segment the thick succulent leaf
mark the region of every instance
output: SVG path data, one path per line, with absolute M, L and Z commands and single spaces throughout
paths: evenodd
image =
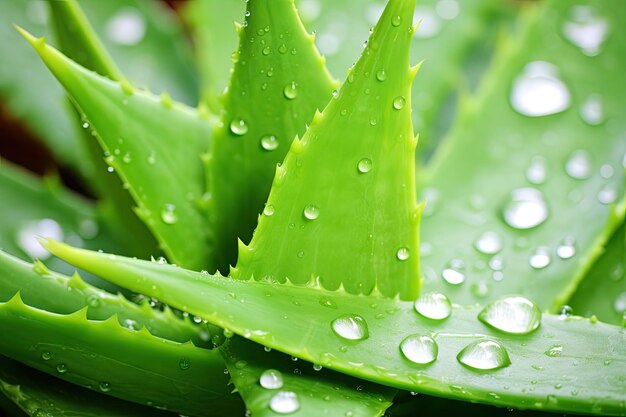
M 86 70 L 65 57 L 55 49 L 24 33 L 50 69 L 64 86 L 92 125 L 103 148 L 108 155 L 107 161 L 129 187 L 129 191 L 139 206 L 137 213 L 153 233 L 172 262 L 196 269 L 208 267 L 210 249 L 206 218 L 197 205 L 203 193 L 203 172 L 200 155 L 209 144 L 211 135 L 211 127 L 208 121 L 201 118 L 195 110 L 171 101 L 166 95 L 160 99 L 146 92 L 137 91 L 125 83 L 116 83 Z
M 212 152 L 207 164 L 207 171 L 211 200 L 208 208 L 221 250 L 221 262 L 235 263 L 238 237 L 248 242 L 270 190 L 276 163 L 282 161 L 295 135 L 303 133 L 306 123 L 310 122 L 316 109 L 323 107 L 330 98 L 334 84 L 313 44 L 313 37 L 307 34 L 299 19 L 292 0 L 251 0 L 247 5 L 247 16 L 243 26 L 239 26 L 240 44 L 228 92 L 224 98 L 224 111 L 221 124 L 216 128 Z M 229 265 L 219 265 L 223 271 Z
M 577 314 L 587 316 L 595 315 L 599 320 L 609 323 L 626 325 L 626 228 L 622 224 L 603 249 L 602 253 L 568 302 Z
M 273 279 L 283 283 L 287 277 L 294 283 L 307 283 L 312 276 L 317 277 L 324 288 L 335 289 L 342 285 L 351 293 L 369 294 L 376 289 L 386 296 L 408 299 L 416 297 L 419 286 L 418 228 L 421 208 L 415 203 L 414 150 L 417 142 L 413 135 L 410 117 L 410 84 L 417 68 L 409 68 L 409 47 L 412 37 L 413 1 L 394 1 L 389 3 L 360 60 L 350 72 L 347 81 L 322 113 L 318 113 L 303 138 L 294 141 L 284 162 L 277 170 L 269 199 L 250 246 L 241 246 L 237 267 L 231 274 L 239 278 Z
M 568 298 L 600 252 L 600 248 L 624 220 L 624 158 L 626 143 L 623 138 L 626 122 L 620 109 L 626 86 L 618 69 L 626 56 L 626 27 L 620 23 L 626 16 L 626 9 L 611 1 L 577 2 L 575 7 L 566 2 L 550 1 L 536 9 L 519 40 L 504 46 L 495 65 L 489 72 L 476 100 L 466 105 L 465 112 L 433 162 L 422 196 L 427 200 L 422 227 L 422 259 L 426 276 L 425 289 L 444 292 L 461 304 L 481 303 L 511 293 L 527 295 L 545 309 L 557 310 Z M 580 30 L 575 21 L 585 16 L 610 31 L 610 37 L 599 39 L 599 54 L 590 57 L 568 40 L 563 31 Z
M 623 369 L 626 365 L 626 329 L 578 317 L 544 316 L 537 331 L 523 335 L 501 332 L 485 325 L 477 319 L 479 309 L 453 306 L 450 317 L 441 321 L 428 319 L 416 313 L 413 303 L 376 297 L 351 295 L 341 291 L 327 291 L 320 288 L 284 285 L 216 277 L 174 267 L 76 249 L 49 240 L 44 244 L 50 251 L 75 265 L 99 274 L 104 278 L 135 291 L 141 291 L 256 342 L 323 366 L 381 384 L 434 395 L 502 406 L 552 411 L 624 416 L 626 412 L 626 393 Z M 419 365 L 403 356 L 399 347 L 404 338 L 415 334 L 429 336 L 438 344 L 438 357 L 429 365 Z M 456 358 L 468 344 L 483 340 L 499 343 L 508 353 L 506 357 L 500 352 L 477 357 L 479 367 L 484 360 L 497 369 L 482 371 L 461 364 Z M 356 323 L 336 332 L 332 323 L 338 318 Z M 358 324 L 365 323 L 367 330 Z
M 105 415 L 111 417 L 132 417 L 136 416 L 157 417 L 164 417 L 173 416 L 173 414 L 165 411 L 141 406 L 128 402 L 97 394 L 92 391 L 63 382 L 4 357 L 0 355 L 0 397 L 4 396 L 14 403 L 25 415 L 37 417 L 96 417 Z M 10 417 L 20 415 L 8 413 Z
M 281 414 L 272 410 L 269 403 L 280 390 L 296 393 L 300 409 L 293 416 L 351 416 L 358 417 L 381 416 L 390 405 L 396 390 L 345 376 L 325 369 L 315 368 L 309 363 L 291 360 L 288 356 L 275 351 L 268 352 L 264 347 L 239 337 L 232 337 L 221 349 L 234 384 L 244 400 L 248 409 L 253 416 L 276 416 Z M 260 385 L 262 374 L 269 370 L 277 371 L 282 381 L 282 388 L 268 389 Z
M 87 320 L 87 308 L 68 315 L 56 314 L 25 305 L 18 294 L 10 300 L 0 304 L 0 329 L 3 334 L 12 334 L 13 338 L 0 339 L 0 353 L 27 365 L 73 383 L 123 399 L 191 415 L 203 415 L 210 408 L 218 415 L 230 415 L 240 407 L 239 398 L 229 393 L 228 378 L 223 371 L 223 361 L 218 350 L 199 349 L 190 343 L 183 344 L 152 336 L 145 327 L 138 331 L 122 327 L 115 315 L 104 321 Z
M 72 278 L 50 271 L 39 260 L 34 264 L 27 263 L 0 251 L 0 301 L 6 302 L 19 292 L 25 303 L 33 307 L 59 314 L 70 314 L 88 306 L 87 317 L 91 320 L 106 320 L 115 314 L 121 325 L 138 329 L 145 326 L 153 335 L 182 343 L 192 341 L 196 346 L 211 347 L 210 334 L 205 326 L 194 325 L 190 321 L 178 319 L 167 307 L 163 312 L 150 307 L 147 302 L 139 305 L 130 302 L 121 295 L 114 295 L 85 283 L 77 273 Z

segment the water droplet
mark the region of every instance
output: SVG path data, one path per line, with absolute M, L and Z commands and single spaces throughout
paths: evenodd
M 408 248 L 406 247 L 402 247 L 397 250 L 396 255 L 397 259 L 401 261 L 407 260 L 410 256 L 410 252 Z
M 461 350 L 457 356 L 457 360 L 464 365 L 477 370 L 492 370 L 508 366 L 511 362 L 506 349 L 496 341 L 481 339 L 471 343 Z
M 99 387 L 100 391 L 105 392 L 109 392 L 111 389 L 110 383 L 106 382 L 101 382 L 99 385 Z
M 261 138 L 261 146 L 264 150 L 268 151 L 272 151 L 277 149 L 279 145 L 279 143 L 277 139 L 274 135 L 266 135 Z
M 297 394 L 293 392 L 287 391 L 281 391 L 274 395 L 268 404 L 271 410 L 279 414 L 290 414 L 295 412 L 299 409 L 300 405 Z
M 510 296 L 495 301 L 489 304 L 482 309 L 478 316 L 479 320 L 489 326 L 507 333 L 518 334 L 527 334 L 537 329 L 541 322 L 542 315 L 538 306 L 528 299 L 518 296 Z
M 435 320 L 442 320 L 447 318 L 450 316 L 452 309 L 450 300 L 443 294 L 435 292 L 430 292 L 421 295 L 415 302 L 414 307 L 417 313 L 427 318 Z
M 385 70 L 383 69 L 381 69 L 377 71 L 376 76 L 377 80 L 382 82 L 386 80 L 387 76 Z
M 557 247 L 556 252 L 557 256 L 562 259 L 569 259 L 573 257 L 576 253 L 575 240 L 573 237 L 565 237 L 561 242 L 559 246 Z
M 320 371 L 324 368 L 320 365 L 316 364 L 313 365 L 313 370 L 316 371 Z
M 399 110 L 403 108 L 406 102 L 406 99 L 402 96 L 397 96 L 393 101 L 393 107 L 394 109 Z
M 274 214 L 275 210 L 273 205 L 269 204 L 267 205 L 266 205 L 263 211 L 263 214 L 268 217 L 270 217 Z
M 53 357 L 53 355 L 52 353 L 48 351 L 44 351 L 41 356 L 44 361 L 48 361 L 49 360 Z
M 176 213 L 176 209 L 175 205 L 171 204 L 165 204 L 165 205 L 161 212 L 161 220 L 166 224 L 175 224 L 178 220 L 178 216 Z
M 590 157 L 588 152 L 584 150 L 577 150 L 572 153 L 568 159 L 565 165 L 565 170 L 567 174 L 571 177 L 575 179 L 585 179 L 589 177 L 591 173 L 591 166 Z
M 283 378 L 281 373 L 277 370 L 271 369 L 267 369 L 260 375 L 259 382 L 262 387 L 266 389 L 280 389 L 283 385 Z
M 436 360 L 438 353 L 438 344 L 430 336 L 415 334 L 406 337 L 400 344 L 400 349 L 403 355 L 409 360 L 414 363 L 423 365 L 431 363 Z
M 567 305 L 563 305 L 560 310 L 559 315 L 559 319 L 565 319 L 569 317 L 573 314 L 573 309 L 571 306 Z
M 509 200 L 505 205 L 503 211 L 503 216 L 506 223 L 510 226 L 516 229 L 528 229 L 536 227 L 544 222 L 548 216 L 548 209 L 542 194 L 539 190 L 529 187 L 524 187 L 513 190 L 509 196 Z
M 395 27 L 399 26 L 401 24 L 402 18 L 400 15 L 394 15 L 391 20 L 391 24 Z
M 514 80 L 511 96 L 511 106 L 519 113 L 526 116 L 537 117 L 551 115 L 563 111 L 569 107 L 570 103 L 570 94 L 566 86 L 558 77 L 558 72 L 556 66 L 544 61 L 535 61 L 526 65 L 522 74 Z
M 179 360 L 179 368 L 182 370 L 188 370 L 191 366 L 191 362 L 189 358 L 185 357 L 184 357 Z
M 40 245 L 35 236 L 49 237 L 57 241 L 62 241 L 64 237 L 63 231 L 60 225 L 54 220 L 45 218 L 45 219 L 32 221 L 20 228 L 17 234 L 17 242 L 20 247 L 29 257 L 44 260 L 50 257 L 50 253 Z
M 371 159 L 367 158 L 363 158 L 357 163 L 357 168 L 360 173 L 366 173 L 370 172 L 372 167 L 372 163 Z
M 270 46 L 266 46 L 266 47 L 262 49 L 262 54 L 267 56 L 268 55 L 271 53 L 271 48 Z
M 57 373 L 66 373 L 68 369 L 66 365 L 62 363 L 61 363 L 56 366 Z
M 363 340 L 369 338 L 369 333 L 367 323 L 360 315 L 348 314 L 339 317 L 332 321 L 331 326 L 333 331 L 339 336 L 345 339 L 352 340 Z
M 613 203 L 617 198 L 617 193 L 615 189 L 612 184 L 607 184 L 598 192 L 597 197 L 599 202 L 606 205 Z
M 546 161 L 544 157 L 540 156 L 536 156 L 532 158 L 531 163 L 526 171 L 526 178 L 530 183 L 535 184 L 541 184 L 545 182 L 546 178 Z
M 336 303 L 336 302 L 329 298 L 325 297 L 321 297 L 319 301 L 319 304 L 325 307 L 328 307 L 333 309 L 337 309 L 338 307 Z
M 623 314 L 626 310 L 626 291 L 621 293 L 615 298 L 613 305 L 615 312 L 619 314 Z
M 248 131 L 248 127 L 246 123 L 243 119 L 233 119 L 230 124 L 230 129 L 233 134 L 240 136 L 246 134 Z
M 580 115 L 583 121 L 590 125 L 594 125 L 593 126 L 601 124 L 604 120 L 603 104 L 601 98 L 598 94 L 591 94 L 583 103 L 580 108 Z
M 119 9 L 107 22 L 105 28 L 106 36 L 113 42 L 123 45 L 135 45 L 142 41 L 146 32 L 146 22 L 141 12 L 133 7 L 127 6 Z
M 100 307 L 101 303 L 101 300 L 99 296 L 94 294 L 90 295 L 89 295 L 86 300 L 88 306 L 92 308 L 96 308 Z
M 607 179 L 611 178 L 614 174 L 614 170 L 612 166 L 608 164 L 605 164 L 601 166 L 600 171 L 600 176 L 603 178 Z
M 534 269 L 542 269 L 546 267 L 550 264 L 551 260 L 549 252 L 549 247 L 542 246 L 537 248 L 530 258 L 529 261 L 530 266 Z
M 314 205 L 310 204 L 305 207 L 303 213 L 305 217 L 309 220 L 314 220 L 318 218 L 320 214 L 320 211 L 318 207 Z
M 460 10 L 459 3 L 455 0 L 439 0 L 436 5 L 435 9 L 438 15 L 443 19 L 448 20 L 452 20 L 456 18 L 459 14 Z
M 459 259 L 453 259 L 448 263 L 446 268 L 442 270 L 442 278 L 448 283 L 454 285 L 462 284 L 465 280 L 465 266 L 463 261 Z
M 564 37 L 581 50 L 585 55 L 592 56 L 598 55 L 602 45 L 606 39 L 608 32 L 608 22 L 603 17 L 597 16 L 591 6 L 574 6 L 570 12 L 570 19 L 563 24 L 563 33 Z
M 475 243 L 475 247 L 480 253 L 492 255 L 497 253 L 501 251 L 503 246 L 502 240 L 498 234 L 494 232 L 488 231 L 482 234 Z
M 560 356 L 563 350 L 563 346 L 561 345 L 554 345 L 547 349 L 544 353 L 545 355 L 551 357 L 556 357 Z
M 296 98 L 297 96 L 297 83 L 294 81 L 291 82 L 284 87 L 283 92 L 284 95 L 287 99 L 292 100 Z

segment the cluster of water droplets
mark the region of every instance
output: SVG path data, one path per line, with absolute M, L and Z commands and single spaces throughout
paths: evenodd
M 259 376 L 259 383 L 262 388 L 269 390 L 280 390 L 274 394 L 269 402 L 269 408 L 276 413 L 281 414 L 291 414 L 297 411 L 300 407 L 300 402 L 296 393 L 291 391 L 281 390 L 284 384 L 283 374 L 279 371 L 274 369 L 267 369 Z

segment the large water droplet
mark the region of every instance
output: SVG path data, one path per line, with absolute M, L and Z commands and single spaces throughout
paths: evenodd
M 381 69 L 377 71 L 376 76 L 377 80 L 383 82 L 381 81 L 385 81 L 387 77 L 386 73 L 384 69 Z
M 391 24 L 395 27 L 399 26 L 401 24 L 402 18 L 400 15 L 394 15 L 391 20 Z
M 435 292 L 430 292 L 421 295 L 416 301 L 414 305 L 415 310 L 421 315 L 427 318 L 435 320 L 442 320 L 449 317 L 452 309 L 450 300 L 443 294 Z
M 501 251 L 503 246 L 502 240 L 498 234 L 494 232 L 487 231 L 480 236 L 475 243 L 475 248 L 480 252 L 484 254 L 488 254 L 492 255 L 497 253 Z
M 268 217 L 270 217 L 274 214 L 275 210 L 274 206 L 270 204 L 269 204 L 264 207 L 263 214 Z
M 410 252 L 408 248 L 406 247 L 402 247 L 397 250 L 396 255 L 397 259 L 401 261 L 407 260 L 410 256 Z
M 464 365 L 477 370 L 492 370 L 508 366 L 511 362 L 506 349 L 496 341 L 481 339 L 471 343 L 461 350 L 457 356 L 457 360 Z
M 561 242 L 559 246 L 557 247 L 556 252 L 557 256 L 562 259 L 569 259 L 573 257 L 576 253 L 575 240 L 573 237 L 565 237 Z
M 576 46 L 580 48 L 585 55 L 592 56 L 598 55 L 603 44 L 607 37 L 609 25 L 605 18 L 598 16 L 594 13 L 594 9 L 590 6 L 575 6 L 571 8 L 570 19 L 563 24 L 563 33 L 566 39 L 567 39 Z
M 393 101 L 393 107 L 394 109 L 399 110 L 403 108 L 406 102 L 406 99 L 402 96 L 397 96 Z
M 504 332 L 515 334 L 524 334 L 529 333 L 537 329 L 541 322 L 542 315 L 539 307 L 528 299 L 518 296 L 511 296 L 500 299 L 489 304 L 482 309 L 478 316 L 479 320 L 488 325 Z
M 442 278 L 448 283 L 454 285 L 462 284 L 465 280 L 465 265 L 463 261 L 459 259 L 453 259 L 448 263 L 446 268 L 442 272 Z
M 530 183 L 535 184 L 541 184 L 545 182 L 546 176 L 546 161 L 544 157 L 540 156 L 533 157 L 529 166 L 526 171 L 526 178 Z
M 590 157 L 588 152 L 584 150 L 577 150 L 572 153 L 568 159 L 565 165 L 565 170 L 567 174 L 571 177 L 575 179 L 585 179 L 589 177 L 591 173 L 591 166 Z
M 529 229 L 537 226 L 543 223 L 548 218 L 548 209 L 542 194 L 539 190 L 529 187 L 524 187 L 513 190 L 510 194 L 509 199 L 503 210 L 503 216 L 506 223 L 510 226 L 516 229 Z
M 45 260 L 51 255 L 47 250 L 40 245 L 35 236 L 41 236 L 51 238 L 58 241 L 62 241 L 64 237 L 63 231 L 60 225 L 53 219 L 44 219 L 32 221 L 20 228 L 17 234 L 17 242 L 21 249 L 30 257 Z
M 297 83 L 294 81 L 291 82 L 284 87 L 283 92 L 284 95 L 286 99 L 292 100 L 296 98 L 297 96 Z
M 264 150 L 268 151 L 272 151 L 277 149 L 279 145 L 279 143 L 277 139 L 274 135 L 266 135 L 261 138 L 261 146 Z
M 230 124 L 230 129 L 233 134 L 240 136 L 246 134 L 248 131 L 248 127 L 246 123 L 243 119 L 233 119 Z
M 534 269 L 542 269 L 546 267 L 550 264 L 551 260 L 548 247 L 543 246 L 537 248 L 530 258 L 529 261 L 530 266 Z
M 283 378 L 281 372 L 277 370 L 273 369 L 266 369 L 261 375 L 259 381 L 260 385 L 264 388 L 269 389 L 280 389 L 283 385 Z
M 310 220 L 314 220 L 318 218 L 320 214 L 320 211 L 318 207 L 314 205 L 310 204 L 305 207 L 303 213 L 305 217 L 306 218 Z
M 409 360 L 414 363 L 423 365 L 428 364 L 436 360 L 438 353 L 438 344 L 430 336 L 415 334 L 406 337 L 400 344 L 400 349 L 403 355 Z
M 369 333 L 367 323 L 361 316 L 353 314 L 347 314 L 339 317 L 332 321 L 331 326 L 333 331 L 339 336 L 345 339 L 352 340 L 363 340 L 369 338 Z
M 146 30 L 146 22 L 141 12 L 134 7 L 126 6 L 118 10 L 107 22 L 105 28 L 105 32 L 107 37 L 114 42 L 123 45 L 135 45 L 143 40 Z
M 272 397 L 269 403 L 269 406 L 271 410 L 279 414 L 290 414 L 296 412 L 300 408 L 300 404 L 296 393 L 288 391 L 280 391 Z
M 365 173 L 370 172 L 372 167 L 372 163 L 371 159 L 368 158 L 364 158 L 358 161 L 357 168 L 360 173 Z
M 558 77 L 558 72 L 556 66 L 544 61 L 535 61 L 526 65 L 522 74 L 514 80 L 511 96 L 511 105 L 518 112 L 526 116 L 536 117 L 550 115 L 563 111 L 569 107 L 570 103 L 570 94 L 566 86 Z
M 165 205 L 161 212 L 161 218 L 164 223 L 169 224 L 175 224 L 178 220 L 178 216 L 176 212 L 176 206 L 172 204 L 165 204 Z

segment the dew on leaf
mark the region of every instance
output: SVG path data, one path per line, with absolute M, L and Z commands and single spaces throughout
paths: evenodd
M 270 217 L 274 214 L 275 210 L 274 206 L 270 204 L 266 205 L 263 211 L 263 214 L 268 217 Z
M 269 403 L 270 409 L 276 413 L 281 414 L 291 414 L 297 411 L 300 407 L 299 399 L 296 393 L 289 391 L 280 391 L 272 397 Z
M 580 49 L 585 55 L 594 56 L 598 55 L 603 44 L 607 37 L 608 33 L 609 25 L 606 19 L 597 15 L 592 6 L 573 6 L 570 12 L 570 18 L 563 25 L 562 30 L 565 38 Z
M 44 361 L 48 361 L 49 360 L 53 357 L 53 355 L 52 353 L 48 351 L 44 351 L 41 356 Z
M 363 340 L 369 338 L 369 330 L 366 321 L 361 316 L 353 314 L 347 314 L 339 317 L 332 321 L 331 326 L 334 333 L 343 338 L 349 340 Z
M 279 143 L 277 139 L 274 135 L 266 135 L 261 138 L 261 148 L 267 151 L 273 151 L 277 149 L 279 145 Z
M 104 392 L 108 392 L 111 390 L 111 386 L 110 383 L 106 382 L 101 382 L 99 385 L 99 387 L 100 391 Z
M 443 270 L 441 275 L 444 280 L 448 283 L 454 285 L 459 285 L 465 281 L 465 265 L 463 261 L 459 259 L 454 259 L 449 262 Z
M 614 170 L 612 166 L 608 164 L 605 164 L 601 166 L 600 171 L 600 176 L 603 178 L 607 179 L 611 178 L 614 174 Z
M 262 49 L 262 54 L 267 56 L 268 55 L 271 53 L 271 47 L 269 46 L 267 46 Z
M 606 205 L 611 204 L 617 199 L 617 192 L 612 184 L 607 184 L 598 192 L 597 197 L 599 202 Z
M 528 229 L 536 227 L 543 223 L 548 217 L 548 208 L 541 192 L 535 188 L 529 187 L 522 187 L 514 190 L 509 194 L 509 199 L 504 206 L 503 211 L 503 218 L 508 225 L 516 229 Z
M 442 320 L 447 318 L 450 316 L 452 309 L 451 302 L 446 295 L 436 292 L 430 292 L 421 295 L 415 302 L 414 307 L 417 313 L 427 318 L 435 320 Z
M 558 77 L 558 73 L 557 69 L 554 65 L 544 61 L 535 61 L 526 65 L 521 75 L 517 77 L 514 81 L 510 99 L 512 107 L 519 113 L 526 116 L 535 117 L 545 116 L 555 114 L 566 110 L 570 105 L 570 95 L 569 91 L 565 85 Z
M 62 363 L 61 363 L 56 366 L 57 373 L 66 373 L 68 369 L 66 365 Z
M 273 369 L 266 369 L 261 375 L 259 379 L 259 383 L 263 388 L 268 389 L 280 389 L 283 385 L 283 378 L 281 372 L 277 370 Z
M 382 82 L 386 80 L 387 76 L 387 75 L 384 69 L 380 69 L 376 72 L 376 76 L 377 80 Z
M 462 364 L 476 370 L 492 370 L 508 366 L 511 362 L 506 349 L 499 343 L 495 341 L 486 339 L 480 339 L 469 344 L 460 351 L 457 356 L 457 360 Z
M 524 334 L 529 333 L 537 329 L 540 325 L 542 316 L 541 311 L 537 305 L 531 301 L 523 297 L 517 296 L 510 296 L 495 301 L 484 307 L 478 315 L 478 319 L 485 324 L 491 327 L 507 333 L 518 334 Z
M 563 350 L 563 346 L 561 345 L 553 345 L 544 352 L 545 355 L 551 357 L 556 357 L 560 356 Z
M 406 247 L 400 247 L 396 252 L 396 256 L 398 260 L 402 261 L 407 260 L 410 256 L 410 252 L 408 248 Z
M 367 158 L 363 158 L 357 163 L 357 168 L 360 173 L 367 173 L 371 171 L 372 167 L 372 163 L 371 159 Z
M 168 203 L 164 207 L 161 211 L 161 220 L 166 224 L 170 225 L 175 224 L 178 220 L 178 216 L 176 212 L 176 206 Z
M 615 298 L 613 305 L 615 312 L 619 314 L 623 314 L 626 310 L 626 291 L 625 291 L 621 293 Z
M 533 157 L 529 166 L 526 171 L 526 178 L 530 183 L 535 184 L 541 184 L 545 182 L 547 173 L 546 162 L 545 157 L 540 156 Z
M 304 209 L 303 213 L 305 218 L 309 220 L 314 220 L 318 218 L 320 214 L 320 211 L 318 207 L 314 205 L 310 204 L 304 208 Z
M 188 370 L 191 366 L 191 362 L 189 358 L 185 357 L 184 357 L 179 360 L 179 368 L 182 370 Z
M 550 264 L 551 260 L 549 251 L 549 247 L 541 246 L 536 249 L 529 259 L 530 266 L 534 269 L 542 269 L 546 267 Z
M 233 119 L 230 124 L 230 129 L 233 134 L 240 136 L 246 134 L 248 131 L 248 127 L 246 123 L 243 119 Z
M 297 84 L 294 80 L 292 82 L 286 85 L 283 90 L 283 93 L 286 99 L 292 100 L 296 98 L 298 93 L 297 88 Z
M 561 242 L 557 248 L 556 251 L 557 256 L 562 259 L 569 259 L 573 257 L 576 253 L 575 241 L 573 237 L 565 237 Z
M 584 150 L 577 150 L 572 153 L 568 159 L 565 165 L 565 170 L 568 175 L 572 178 L 581 180 L 589 177 L 591 173 L 591 166 L 590 157 L 588 152 Z
M 565 319 L 569 317 L 573 314 L 573 309 L 571 306 L 567 305 L 563 305 L 560 310 L 559 314 L 559 318 L 561 319 Z
M 580 115 L 583 121 L 590 125 L 594 126 L 601 124 L 604 120 L 604 114 L 602 101 L 601 97 L 597 94 L 591 94 L 583 103 L 580 108 Z
M 405 106 L 406 100 L 403 96 L 397 96 L 393 101 L 393 108 L 397 110 L 399 110 L 403 108 Z
M 399 26 L 400 25 L 402 21 L 402 17 L 399 15 L 394 15 L 391 20 L 391 24 L 395 27 Z
M 400 349 L 405 358 L 414 363 L 417 364 L 423 365 L 431 363 L 436 360 L 438 353 L 438 346 L 434 339 L 426 335 L 414 334 L 406 337 L 400 344 Z
M 497 253 L 501 251 L 503 246 L 502 240 L 500 236 L 496 233 L 491 231 L 487 231 L 480 235 L 479 238 L 475 241 L 474 245 L 477 250 L 482 253 L 492 255 Z

